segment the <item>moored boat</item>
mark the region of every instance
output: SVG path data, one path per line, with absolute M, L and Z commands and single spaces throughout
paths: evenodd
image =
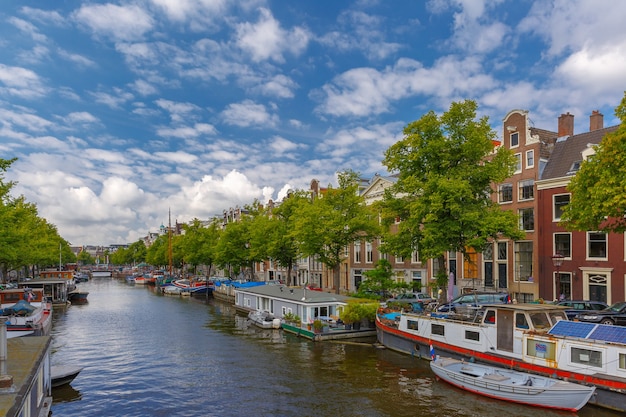
M 52 388 L 58 387 L 69 384 L 75 379 L 82 370 L 82 367 L 66 365 L 51 365 L 51 384 Z
M 440 379 L 465 390 L 496 399 L 540 407 L 571 411 L 576 411 L 585 406 L 595 391 L 595 387 L 578 384 L 547 377 L 502 368 L 467 362 L 450 358 L 438 357 L 430 363 L 432 370 Z
M 266 311 L 250 311 L 248 315 L 248 319 L 255 325 L 264 329 L 279 329 L 281 325 L 281 321 Z
M 84 304 L 88 302 L 88 294 L 90 293 L 84 290 L 75 289 L 69 292 L 68 293 L 68 300 L 73 304 Z
M 50 333 L 52 322 L 52 304 L 44 297 L 42 289 L 9 289 L 0 291 L 0 315 L 7 318 L 6 325 L 8 337 L 28 335 L 42 336 Z
M 626 328 L 606 325 L 568 321 L 562 307 L 545 304 L 507 304 L 489 306 L 452 315 L 380 312 L 376 320 L 378 341 L 385 347 L 404 353 L 430 359 L 430 347 L 431 343 L 438 352 L 454 358 L 478 362 L 595 386 L 596 390 L 589 403 L 620 411 L 626 411 Z

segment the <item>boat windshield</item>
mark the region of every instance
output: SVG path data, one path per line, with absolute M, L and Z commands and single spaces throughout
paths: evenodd
M 548 313 L 551 323 L 554 326 L 558 321 L 563 320 L 568 320 L 566 315 L 564 312 L 560 311 L 554 311 Z
M 547 329 L 551 327 L 550 321 L 547 314 L 544 312 L 537 312 L 535 313 L 530 313 L 529 315 L 533 326 L 535 330 L 540 330 Z

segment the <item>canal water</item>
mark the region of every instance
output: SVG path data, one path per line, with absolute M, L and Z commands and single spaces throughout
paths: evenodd
M 70 386 L 53 390 L 53 416 L 320 416 L 407 416 L 465 416 L 498 417 L 507 416 L 544 417 L 576 415 L 510 404 L 473 395 L 452 387 L 434 378 L 427 361 L 374 347 L 372 343 L 353 343 L 313 342 L 274 330 L 259 330 L 237 314 L 231 305 L 217 300 L 192 299 L 157 295 L 150 287 L 134 286 L 107 277 L 79 285 L 89 292 L 89 303 L 56 310 L 53 317 L 53 344 L 52 363 L 84 366 L 83 370 Z M 587 406 L 577 414 L 582 417 L 615 417 L 619 414 Z

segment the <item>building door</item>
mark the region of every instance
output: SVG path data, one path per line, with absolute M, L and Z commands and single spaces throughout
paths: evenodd
M 598 274 L 590 276 L 588 279 L 589 283 L 588 289 L 589 291 L 589 299 L 593 301 L 599 301 L 607 303 L 607 276 L 602 274 Z
M 508 288 L 507 269 L 507 264 L 505 263 L 499 263 L 498 266 L 498 288 L 504 288 L 504 289 Z

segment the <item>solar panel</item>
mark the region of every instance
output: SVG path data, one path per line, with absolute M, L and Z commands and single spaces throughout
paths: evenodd
M 588 338 L 592 339 L 626 344 L 626 327 L 613 326 L 609 325 L 598 325 L 597 327 Z
M 560 320 L 552 327 L 548 333 L 554 335 L 567 336 L 572 337 L 583 338 L 587 338 L 597 324 L 591 323 L 579 322 Z

